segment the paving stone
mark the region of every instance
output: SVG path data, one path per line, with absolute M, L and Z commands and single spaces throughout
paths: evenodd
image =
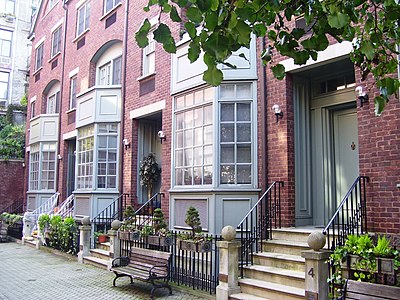
M 111 286 L 114 276 L 112 272 L 89 265 L 80 264 L 74 259 L 25 246 L 18 243 L 1 243 L 0 248 L 0 300 L 35 300 L 39 299 L 44 300 L 67 299 L 94 300 L 149 299 L 152 284 L 138 281 L 130 284 L 130 278 L 118 278 L 116 287 Z M 155 299 L 181 300 L 188 299 L 216 299 L 206 293 L 193 292 L 188 288 L 177 288 L 173 286 L 173 295 L 169 295 L 168 289 L 158 289 L 155 293 Z

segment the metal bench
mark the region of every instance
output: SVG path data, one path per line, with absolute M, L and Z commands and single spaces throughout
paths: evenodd
M 168 283 L 169 281 L 169 262 L 172 254 L 170 253 L 153 250 L 132 247 L 129 256 L 120 257 L 113 259 L 111 269 L 115 274 L 116 276 L 113 281 L 113 286 L 116 286 L 116 279 L 125 276 L 130 277 L 132 284 L 134 278 L 144 281 L 150 282 L 153 286 L 151 293 L 151 299 L 153 299 L 154 291 L 158 288 L 168 288 L 171 296 L 172 290 Z M 156 283 L 155 280 L 163 280 L 159 283 Z
M 344 295 L 341 299 L 351 300 L 355 299 L 360 300 L 400 300 L 400 288 L 392 286 L 369 283 L 356 281 L 352 280 L 347 280 L 344 289 Z

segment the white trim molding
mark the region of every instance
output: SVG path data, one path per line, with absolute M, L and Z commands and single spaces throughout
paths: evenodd
M 133 119 L 146 116 L 147 115 L 149 115 L 155 112 L 162 111 L 166 106 L 166 101 L 164 100 L 151 104 L 147 105 L 137 109 L 130 111 L 130 119 Z

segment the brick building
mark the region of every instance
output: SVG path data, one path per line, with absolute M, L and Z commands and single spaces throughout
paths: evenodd
M 33 209 L 57 191 L 63 199 L 75 194 L 75 214 L 93 217 L 122 193 L 130 194 L 132 203 L 143 203 L 147 198 L 147 190 L 140 185 L 138 169 L 141 160 L 150 152 L 154 153 L 162 170 L 161 178 L 150 193 L 163 192 L 162 207 L 168 216 L 170 228 L 183 228 L 186 208 L 193 204 L 200 212 L 203 228 L 212 233 L 218 233 L 224 225 L 237 225 L 272 181 L 283 181 L 281 210 L 283 226 L 325 225 L 358 176 L 368 176 L 367 193 L 367 207 L 370 230 L 399 235 L 400 206 L 398 185 L 400 181 L 399 120 L 400 102 L 393 98 L 380 118 L 374 115 L 373 98 L 376 91 L 371 81 L 364 84 L 371 100 L 361 103 L 354 94 L 355 88 L 361 83 L 359 74 L 349 59 L 350 45 L 333 43 L 314 61 L 304 66 L 295 66 L 291 59 L 280 58 L 288 73 L 284 81 L 274 79 L 271 72 L 263 67 L 258 59 L 263 43 L 255 38 L 250 48 L 237 51 L 246 54 L 247 62 L 235 55 L 229 59 L 238 69 L 224 69 L 224 82 L 218 87 L 208 87 L 201 78 L 204 67 L 201 59 L 191 65 L 187 58 L 188 44 L 184 34 L 179 40 L 177 53 L 172 57 L 164 52 L 161 46 L 152 41 L 142 50 L 136 44 L 134 35 L 146 16 L 154 26 L 159 15 L 154 10 L 144 15 L 142 8 L 148 1 L 105 1 L 48 1 L 41 3 L 31 34 L 33 48 L 29 98 L 27 148 L 28 168 L 27 207 Z M 170 23 L 174 37 L 179 38 L 180 25 Z

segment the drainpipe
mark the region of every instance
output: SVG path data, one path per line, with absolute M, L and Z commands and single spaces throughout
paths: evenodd
M 57 153 L 60 154 L 61 146 L 61 112 L 63 96 L 64 86 L 65 65 L 66 49 L 66 37 L 67 33 L 68 15 L 68 9 L 67 4 L 66 4 L 68 0 L 63 0 L 63 7 L 65 11 L 64 14 L 64 20 L 63 43 L 63 49 L 61 54 L 62 60 L 61 70 L 60 91 L 60 102 L 58 103 L 59 107 L 58 108 L 59 112 L 58 129 L 58 134 Z M 56 158 L 58 160 L 57 163 L 57 171 L 55 176 L 56 184 L 56 191 L 59 191 L 59 187 L 60 169 L 61 160 L 60 160 Z
M 119 156 L 120 160 L 119 167 L 119 188 L 121 195 L 123 192 L 123 177 L 124 155 L 124 146 L 123 142 L 125 129 L 124 131 L 125 123 L 124 125 L 125 119 L 125 107 L 126 85 L 126 76 L 127 56 L 128 34 L 129 14 L 129 10 L 130 0 L 125 0 L 125 11 L 124 26 L 123 49 L 122 64 L 123 62 L 122 70 L 121 95 L 121 118 L 120 141 L 120 152 Z M 133 141 L 130 141 L 132 148 L 133 146 Z
M 268 134 L 267 125 L 268 124 L 267 119 L 268 113 L 266 113 L 267 107 L 267 83 L 266 66 L 263 65 L 262 72 L 261 87 L 260 91 L 261 95 L 261 138 L 262 136 L 261 143 L 261 155 L 263 163 L 262 172 L 262 180 L 265 190 L 268 186 L 268 172 L 268 143 L 267 132 Z M 262 51 L 264 51 L 266 47 L 265 36 L 262 39 Z

